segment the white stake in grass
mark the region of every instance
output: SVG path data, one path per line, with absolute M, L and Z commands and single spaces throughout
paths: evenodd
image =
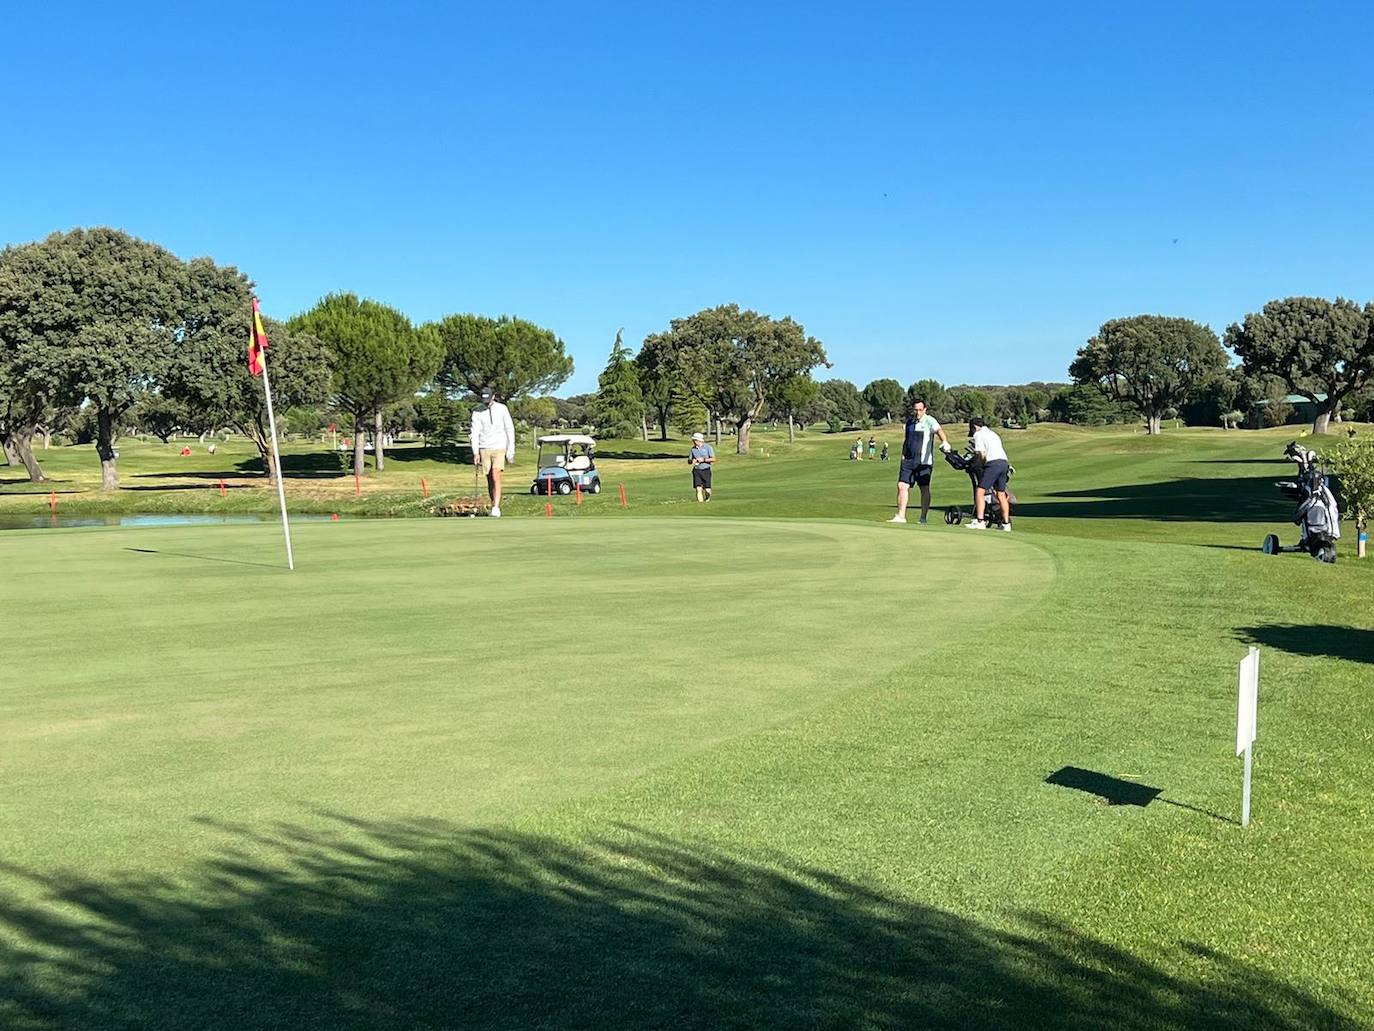
M 1248 653 L 1239 666 L 1239 693 L 1236 741 L 1237 755 L 1244 755 L 1244 764 L 1241 825 L 1248 826 L 1250 816 L 1251 798 L 1252 749 L 1257 732 L 1257 705 L 1259 674 L 1259 649 L 1251 646 Z

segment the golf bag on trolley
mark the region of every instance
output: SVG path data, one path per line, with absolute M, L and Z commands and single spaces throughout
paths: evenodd
M 1299 503 L 1292 520 L 1301 530 L 1297 545 L 1282 546 L 1277 535 L 1271 534 L 1264 539 L 1263 549 L 1266 554 L 1277 554 L 1285 552 L 1304 552 L 1321 562 L 1332 563 L 1336 562 L 1336 542 L 1340 539 L 1339 509 L 1328 478 L 1319 464 L 1315 453 L 1292 441 L 1283 453 L 1297 464 L 1297 481 L 1280 481 L 1276 484 L 1283 494 Z
M 944 460 L 954 469 L 965 472 L 969 476 L 975 495 L 980 488 L 979 483 L 984 464 L 978 454 L 970 450 L 961 453 L 951 450 L 944 453 Z M 1003 523 L 1007 521 L 995 492 L 988 491 L 985 505 L 985 519 L 990 522 Z M 947 524 L 953 525 L 962 522 L 964 512 L 960 506 L 953 505 L 946 508 L 944 517 Z M 1016 499 L 1010 490 L 1009 481 L 1016 470 L 1009 466 L 1008 471 L 1008 499 L 1014 504 Z

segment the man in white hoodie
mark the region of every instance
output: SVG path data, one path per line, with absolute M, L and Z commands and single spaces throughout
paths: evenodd
M 491 503 L 490 516 L 501 517 L 502 475 L 506 463 L 514 460 L 516 441 L 514 426 L 508 407 L 496 400 L 493 388 L 484 385 L 480 391 L 482 406 L 474 410 L 471 420 L 470 435 L 474 463 L 487 477 Z

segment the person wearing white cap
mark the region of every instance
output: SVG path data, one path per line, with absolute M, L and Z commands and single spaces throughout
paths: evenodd
M 704 433 L 698 432 L 692 435 L 692 447 L 689 453 L 689 464 L 692 468 L 693 484 L 698 502 L 709 501 L 712 493 L 712 466 L 715 460 L 715 453 L 712 445 L 705 442 Z
M 514 460 L 516 439 L 512 418 L 507 407 L 496 399 L 493 389 L 485 385 L 480 391 L 482 406 L 474 410 L 471 417 L 470 436 L 474 464 L 487 476 L 489 496 L 491 501 L 490 516 L 501 517 L 502 475 L 505 464 Z

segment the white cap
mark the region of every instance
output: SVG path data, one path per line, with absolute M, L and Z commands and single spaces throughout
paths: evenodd
M 692 440 L 697 441 L 704 441 L 704 434 L 700 432 L 695 432 L 692 436 Z

